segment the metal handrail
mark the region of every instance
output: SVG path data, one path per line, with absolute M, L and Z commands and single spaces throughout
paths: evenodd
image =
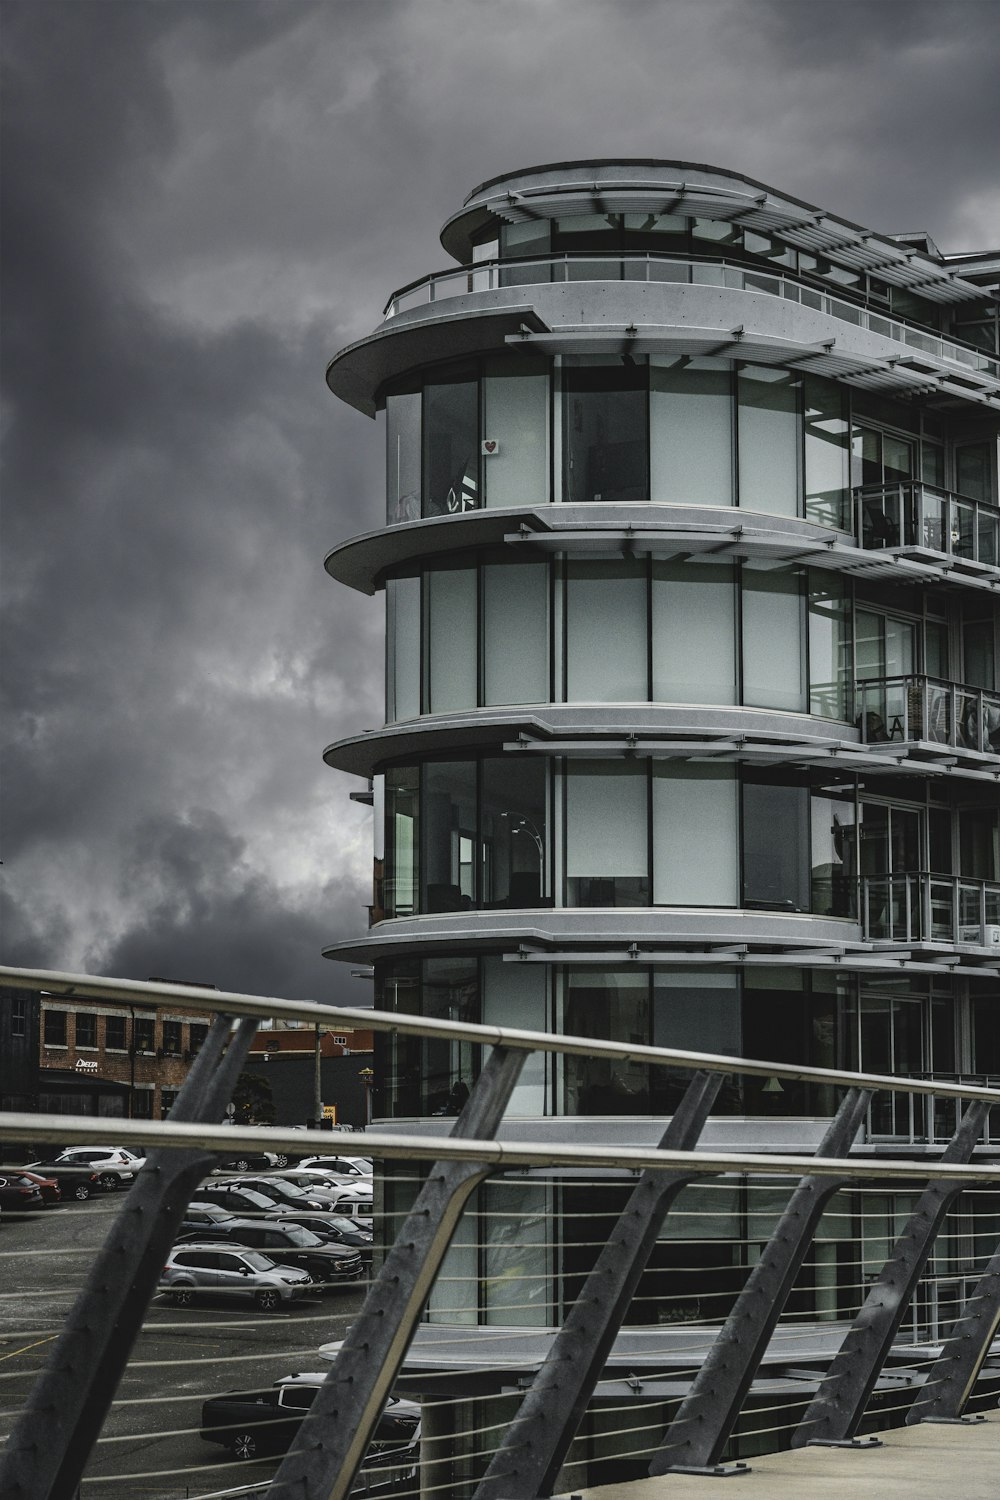
M 897 317 L 891 317 L 832 294 L 788 273 L 754 268 L 724 257 L 689 258 L 646 252 L 607 255 L 582 253 L 519 259 L 490 259 L 426 275 L 394 291 L 382 311 L 386 321 L 405 309 L 399 304 L 421 291 L 427 295 L 409 305 L 421 306 L 470 292 L 500 290 L 504 274 L 512 278 L 507 285 L 542 284 L 554 279 L 569 280 L 568 269 L 574 265 L 617 267 L 619 275 L 579 279 L 621 279 L 621 268 L 645 266 L 645 275 L 627 278 L 646 281 L 673 281 L 680 284 L 722 285 L 734 289 L 760 292 L 793 301 L 949 361 L 1000 380 L 1000 362 L 973 345 L 943 337 Z M 548 277 L 535 283 L 513 279 L 524 272 L 542 268 L 562 267 L 566 273 L 560 278 Z M 685 279 L 651 276 L 649 268 L 663 265 L 685 268 Z M 695 274 L 716 268 L 722 272 L 721 280 Z M 453 283 L 461 283 L 450 290 L 442 291 Z
M 882 677 L 856 679 L 854 685 L 854 718 L 864 743 L 895 743 L 918 740 L 974 750 L 980 753 L 996 753 L 1000 747 L 1000 694 L 927 674 L 905 673 Z
M 856 486 L 852 491 L 855 508 L 857 541 L 860 546 L 869 550 L 887 548 L 916 547 L 994 566 L 1000 561 L 1000 508 L 990 502 L 972 498 L 919 480 L 904 480 L 885 484 Z
M 314 1026 L 352 1026 L 391 1033 L 461 1041 L 515 1050 L 537 1051 L 638 1062 L 670 1068 L 683 1068 L 845 1087 L 856 1087 L 1000 1103 L 1000 1089 L 901 1080 L 898 1076 L 873 1074 L 807 1066 L 600 1039 L 430 1018 L 401 1013 L 342 1007 L 182 985 L 135 981 L 31 968 L 0 966 L 0 982 L 37 985 L 53 996 L 142 1002 L 156 999 L 183 1000 L 188 1006 L 228 1015 L 303 1020 Z M 5 1124 L 12 1116 L 0 1112 L 0 1139 L 11 1137 Z M 293 1150 L 301 1146 L 301 1132 L 286 1134 Z M 227 1127 L 227 1144 L 237 1140 L 233 1127 Z M 18 1118 L 40 1121 L 40 1115 Z

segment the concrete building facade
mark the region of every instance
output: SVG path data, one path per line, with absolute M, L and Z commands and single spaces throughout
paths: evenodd
M 328 956 L 375 966 L 377 1006 L 423 1014 L 895 1074 L 1000 1077 L 1000 365 L 997 254 L 943 256 L 927 235 L 876 233 L 737 173 L 681 161 L 553 163 L 482 183 L 442 228 L 442 245 L 458 265 L 396 291 L 374 333 L 336 355 L 326 377 L 333 393 L 384 425 L 387 461 L 386 521 L 334 549 L 326 564 L 335 580 L 386 599 L 386 725 L 329 747 L 327 762 L 371 781 L 377 886 L 369 931 Z M 518 1086 L 507 1129 L 636 1142 L 657 1140 L 677 1087 L 641 1064 L 613 1070 L 601 1060 L 536 1058 Z M 376 1043 L 375 1118 L 416 1123 L 456 1112 L 480 1062 L 470 1046 L 399 1038 Z M 814 1145 L 833 1101 L 818 1089 L 733 1079 L 709 1134 L 751 1149 Z M 588 1262 L 568 1227 L 582 1208 L 571 1183 L 537 1185 L 539 1216 L 563 1216 L 557 1245 L 544 1233 L 531 1260 L 542 1294 L 511 1321 L 554 1322 Z M 897 1100 L 878 1103 L 867 1126 L 872 1149 L 941 1148 L 954 1117 Z M 857 1282 L 858 1233 L 834 1228 L 815 1254 L 811 1313 L 834 1317 Z M 491 1211 L 507 1189 L 483 1189 L 480 1247 L 468 1252 L 468 1317 L 502 1321 L 505 1278 L 489 1274 Z M 714 1257 L 703 1248 L 702 1282 L 725 1294 L 755 1238 L 735 1196 Z M 976 1261 L 972 1238 L 953 1246 L 948 1273 L 960 1280 Z M 685 1265 L 682 1224 L 658 1269 Z

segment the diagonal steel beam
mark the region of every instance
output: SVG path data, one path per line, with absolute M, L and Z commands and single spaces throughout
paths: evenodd
M 272 1483 L 270 1492 L 284 1500 L 346 1500 L 422 1314 L 426 1300 L 472 1190 L 496 1169 L 485 1162 L 435 1162 L 365 1301 Z M 452 1137 L 490 1140 L 497 1132 L 528 1053 L 494 1047 L 451 1133 Z
M 830 1366 L 791 1441 L 793 1448 L 824 1443 L 852 1446 L 870 1396 L 933 1248 L 933 1243 L 948 1209 L 964 1188 L 962 1183 L 934 1182 L 925 1188 L 905 1227 Z M 962 1122 L 943 1153 L 942 1161 L 951 1164 L 968 1163 L 991 1108 L 981 1101 L 969 1105 Z
M 73 1500 L 85 1465 L 104 1421 L 193 1189 L 218 1158 L 203 1149 L 152 1149 L 128 1193 L 10 1437 L 0 1472 L 0 1494 L 7 1500 Z M 234 1036 L 230 1016 L 218 1015 L 174 1103 L 171 1119 L 217 1123 L 223 1115 L 257 1028 L 257 1019 L 241 1019 Z
M 661 1475 L 674 1470 L 713 1470 L 717 1466 L 810 1245 L 828 1201 L 849 1179 L 806 1176 L 794 1191 L 769 1240 L 670 1425 L 663 1444 L 650 1465 L 650 1475 Z M 817 1157 L 846 1158 L 862 1123 L 872 1095 L 869 1091 L 849 1089 L 817 1148 Z
M 640 1178 L 523 1401 L 515 1421 L 507 1429 L 475 1493 L 475 1500 L 531 1500 L 540 1495 L 550 1495 L 601 1374 L 672 1202 L 695 1174 L 646 1170 Z M 695 1073 L 659 1144 L 662 1149 L 693 1150 L 721 1086 L 723 1076 Z
M 972 1394 L 978 1377 L 1000 1324 L 1000 1247 L 997 1248 L 946 1340 L 906 1418 L 907 1425 L 926 1421 L 955 1421 L 959 1419 Z

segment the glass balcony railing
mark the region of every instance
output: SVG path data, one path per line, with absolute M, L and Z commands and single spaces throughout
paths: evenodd
M 890 484 L 862 486 L 854 490 L 857 537 L 861 546 L 867 549 L 921 547 L 934 552 L 996 566 L 1000 557 L 1000 507 L 928 484 L 912 480 Z
M 988 354 L 886 314 L 865 307 L 784 274 L 777 274 L 721 259 L 679 259 L 656 253 L 609 256 L 593 255 L 555 255 L 531 259 L 482 262 L 427 276 L 394 292 L 382 314 L 387 319 L 407 310 L 475 292 L 556 282 L 613 280 L 708 285 L 762 293 L 803 305 L 973 371 L 1000 379 L 1000 360 Z
M 914 1144 L 921 1142 L 946 1143 L 951 1139 L 961 1122 L 965 1106 L 964 1101 L 946 1097 L 902 1093 L 878 1095 L 869 1106 L 867 1130 L 869 1138 L 887 1138 L 907 1140 Z M 992 1088 L 1000 1087 L 1000 1079 L 994 1075 L 981 1073 L 928 1072 L 904 1070 L 906 1076 L 922 1081 L 939 1081 L 945 1084 Z M 984 1127 L 982 1139 L 987 1145 L 1000 1141 L 1000 1119 L 994 1119 L 990 1114 Z M 899 1071 L 887 1065 L 887 1071 Z
M 854 715 L 863 742 L 871 744 L 922 742 L 933 743 L 990 754 L 1000 754 L 1000 694 L 923 675 L 901 675 L 860 681 L 854 683 Z
M 1000 884 L 964 876 L 941 875 L 927 872 L 906 872 L 901 874 L 866 876 L 861 880 L 861 911 L 863 932 L 866 939 L 908 943 L 922 941 L 969 945 L 991 949 L 1000 957 Z

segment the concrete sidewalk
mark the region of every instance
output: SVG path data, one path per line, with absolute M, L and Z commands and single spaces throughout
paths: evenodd
M 983 1421 L 967 1425 L 923 1424 L 879 1434 L 885 1446 L 867 1452 L 813 1447 L 748 1459 L 752 1473 L 723 1479 L 678 1474 L 573 1492 L 585 1500 L 826 1500 L 864 1500 L 874 1495 L 880 1500 L 1000 1500 L 1000 1413 L 990 1412 Z

